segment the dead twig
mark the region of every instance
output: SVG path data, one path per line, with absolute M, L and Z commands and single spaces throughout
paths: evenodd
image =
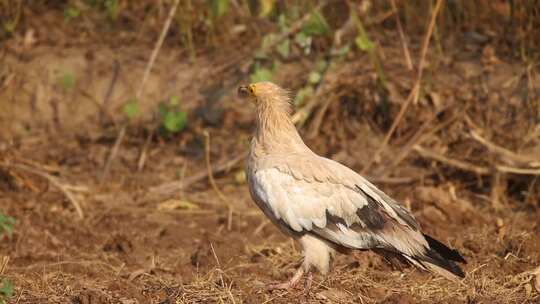
M 111 97 L 114 90 L 115 85 L 117 81 L 120 68 L 120 66 L 119 62 L 116 58 L 113 62 L 113 73 L 111 81 L 107 90 L 100 108 L 100 114 L 99 118 L 102 125 L 105 123 L 105 116 L 108 116 L 107 111 L 109 103 L 110 97 Z
M 204 133 L 205 141 L 205 158 L 207 170 L 207 173 L 209 181 L 212 187 L 220 199 L 223 203 L 227 204 L 228 201 L 221 191 L 219 189 L 214 179 L 213 174 L 210 158 L 210 135 L 208 131 L 204 129 L 203 135 Z
M 405 184 L 409 184 L 417 181 L 422 179 L 423 177 L 424 176 L 408 177 L 374 177 L 366 176 L 366 179 L 373 183 L 387 184 L 392 185 Z
M 222 269 L 218 258 L 212 243 L 210 243 L 211 249 L 217 265 L 217 269 L 220 279 L 222 287 L 227 289 L 227 294 L 229 297 L 232 303 L 236 303 L 234 297 L 231 292 L 227 285 L 226 285 L 224 280 L 223 277 L 223 271 Z
M 442 163 L 446 165 L 460 169 L 466 171 L 472 172 L 481 175 L 487 175 L 493 172 L 488 168 L 475 165 L 465 162 L 449 158 L 445 156 L 435 152 L 427 149 L 419 145 L 415 145 L 412 150 L 414 150 L 424 157 L 429 158 Z
M 112 162 L 116 156 L 118 152 L 119 148 L 124 137 L 127 129 L 127 125 L 125 123 L 120 130 L 120 131 L 114 144 L 110 154 L 105 164 L 101 174 L 99 178 L 102 182 L 104 180 L 108 173 Z
M 370 169 L 372 164 L 379 158 L 380 154 L 386 147 L 391 137 L 397 128 L 408 108 L 411 103 L 416 103 L 418 99 L 426 56 L 430 41 L 433 31 L 438 13 L 442 4 L 442 0 L 438 0 L 433 11 L 432 10 L 431 18 L 422 46 L 415 83 L 409 95 L 403 104 L 398 114 L 393 122 L 382 143 L 375 153 L 373 157 L 370 161 L 364 168 L 361 173 L 365 174 Z
M 165 183 L 161 185 L 150 188 L 150 192 L 158 195 L 167 196 L 171 195 L 183 189 L 201 181 L 207 178 L 209 173 L 207 170 L 205 170 L 184 179 Z M 230 169 L 246 158 L 249 152 L 245 152 L 224 161 L 213 167 L 211 171 L 213 175 Z
M 73 195 L 69 189 L 72 186 L 66 185 L 61 182 L 55 177 L 47 173 L 37 169 L 21 164 L 7 164 L 6 167 L 17 169 L 39 176 L 47 180 L 61 191 L 71 203 L 74 207 L 80 219 L 84 219 L 84 214 L 79 202 L 77 198 Z
M 456 112 L 450 117 L 441 123 L 433 127 L 431 124 L 439 114 L 446 110 L 447 108 L 440 110 L 436 113 L 428 120 L 423 124 L 404 147 L 400 149 L 399 154 L 393 158 L 389 165 L 382 168 L 380 172 L 377 172 L 377 176 L 384 176 L 391 170 L 400 164 L 403 160 L 407 158 L 413 150 L 413 146 L 420 144 L 429 138 L 429 137 L 450 125 L 463 111 Z
M 502 165 L 496 165 L 495 167 L 498 171 L 506 173 L 510 173 L 524 175 L 540 175 L 540 167 L 539 169 L 525 168 L 519 168 Z
M 475 165 L 462 161 L 448 158 L 440 154 L 433 151 L 427 149 L 417 144 L 413 148 L 414 151 L 418 152 L 421 156 L 432 159 L 450 166 L 466 171 L 473 172 L 480 175 L 488 175 L 494 172 L 495 170 L 499 172 L 526 175 L 540 175 L 540 169 L 519 168 L 502 165 L 497 164 L 493 165 L 493 171 L 489 168 L 481 166 Z
M 146 139 L 140 154 L 139 159 L 137 166 L 137 170 L 140 171 L 144 168 L 146 162 L 148 151 L 148 149 L 152 140 L 155 131 L 153 128 L 149 133 Z
M 170 26 L 178 6 L 180 0 L 175 0 L 170 10 L 166 21 L 164 25 L 147 64 L 140 84 L 136 96 L 136 101 L 139 102 L 143 92 L 145 84 L 149 76 L 151 70 L 157 57 Z M 119 133 L 103 169 L 100 179 L 102 181 L 107 175 L 110 168 L 111 163 L 115 158 L 118 152 L 120 146 L 125 136 L 127 127 L 127 123 L 124 123 Z
M 410 55 L 409 49 L 407 43 L 403 30 L 399 16 L 400 15 L 396 13 L 394 16 L 395 16 L 396 23 L 400 39 L 404 54 L 406 64 L 408 69 L 412 71 L 414 69 Z M 395 0 L 391 0 L 390 2 L 393 10 L 397 12 L 398 10 L 396 5 Z
M 9 264 L 10 257 L 8 256 L 3 256 L 1 260 L 0 261 L 0 275 L 3 275 L 7 268 L 8 262 Z
M 472 130 L 470 134 L 472 138 L 484 146 L 489 150 L 502 156 L 503 160 L 510 164 L 516 164 L 525 165 L 531 167 L 540 167 L 540 158 L 534 158 L 533 156 L 523 155 L 518 154 L 512 151 L 497 145 L 489 141 L 481 136 L 479 132 Z

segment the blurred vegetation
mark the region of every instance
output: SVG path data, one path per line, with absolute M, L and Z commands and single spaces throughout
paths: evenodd
M 6 279 L 2 279 L 0 282 L 0 304 L 7 304 L 9 299 L 13 296 L 13 286 L 10 280 Z
M 0 213 L 0 237 L 4 236 L 2 235 L 7 235 L 8 238 L 12 238 L 13 226 L 16 222 L 17 221 L 13 218 Z
M 17 221 L 13 218 L 0 213 L 0 241 L 5 236 L 11 239 L 13 231 L 13 226 Z M 13 294 L 13 285 L 9 279 L 0 277 L 0 304 L 6 304 Z
M 400 1 L 293 0 L 181 0 L 167 35 L 166 44 L 179 50 L 194 62 L 204 54 L 214 51 L 218 54 L 224 45 L 233 48 L 247 47 L 253 50 L 252 58 L 242 58 L 242 64 L 248 64 L 246 69 L 251 82 L 273 80 L 282 63 L 306 60 L 310 62 L 310 70 L 300 84 L 296 84 L 295 106 L 301 107 L 314 95 L 333 59 L 343 59 L 353 51 L 366 53 L 375 71 L 378 92 L 388 96 L 387 80 L 379 50 L 386 39 L 393 39 L 399 21 L 412 47 L 419 44 L 434 8 L 435 1 L 414 0 Z M 0 41 L 11 39 L 25 40 L 38 35 L 40 44 L 56 44 L 60 40 L 69 45 L 87 42 L 115 45 L 142 44 L 152 47 L 160 34 L 173 0 L 156 1 L 100 0 L 0 0 Z M 432 44 L 436 54 L 443 55 L 450 52 L 456 44 L 480 53 L 485 45 L 493 46 L 497 55 L 521 61 L 528 66 L 538 63 L 540 43 L 540 0 L 446 0 L 443 4 L 435 23 Z M 181 132 L 188 122 L 187 114 L 180 109 L 180 99 L 172 97 L 168 102 L 161 102 L 155 113 L 160 136 Z M 61 71 L 57 77 L 57 84 L 61 92 L 69 92 L 77 85 L 77 77 L 71 71 Z M 129 122 L 139 117 L 139 99 L 135 95 L 124 102 L 123 112 Z M 383 100 L 381 110 L 386 118 L 389 114 Z
M 182 0 L 175 16 L 175 25 L 170 34 L 171 41 L 175 41 L 195 55 L 198 50 L 211 46 L 217 47 L 235 33 L 244 32 L 251 37 L 264 42 L 267 37 L 259 33 L 265 33 L 268 26 L 277 26 L 282 32 L 295 21 L 308 12 L 312 13 L 310 20 L 306 22 L 302 30 L 302 35 L 294 37 L 299 44 L 306 43 L 306 36 L 327 36 L 337 29 L 344 21 L 342 11 L 344 1 L 272 0 Z M 143 35 L 149 33 L 157 35 L 168 12 L 167 8 L 172 1 L 87 0 L 58 0 L 54 1 L 36 0 L 0 0 L 0 39 L 7 38 L 37 26 L 40 18 L 34 17 L 58 13 L 64 16 L 64 26 L 68 26 L 79 33 L 107 31 L 120 31 L 133 34 L 125 36 L 132 40 L 145 39 L 154 35 Z M 461 35 L 463 39 L 501 39 L 504 51 L 522 58 L 531 58 L 538 48 L 540 41 L 540 2 L 536 0 L 515 1 L 511 0 L 449 0 L 444 2 L 436 24 L 436 39 L 447 38 L 451 35 Z M 425 26 L 423 21 L 428 20 L 434 1 L 409 0 L 398 2 L 400 18 L 406 33 L 422 32 Z M 360 1 L 361 5 L 370 7 L 370 13 L 363 17 L 363 23 L 368 23 L 370 18 L 392 10 L 390 1 Z M 281 54 L 286 56 L 288 46 L 284 43 L 279 48 Z M 394 24 L 390 17 L 378 31 Z M 326 3 L 320 10 L 312 11 L 322 2 Z
M 394 12 L 391 0 L 377 1 L 350 1 L 340 0 L 318 1 L 298 0 L 292 1 L 274 0 L 181 0 L 166 40 L 185 51 L 194 62 L 201 52 L 219 48 L 225 43 L 233 47 L 237 45 L 249 45 L 257 51 L 249 68 L 251 81 L 271 80 L 280 64 L 300 57 L 310 57 L 316 64 L 298 93 L 296 104 L 302 104 L 320 82 L 329 55 L 344 55 L 354 48 L 367 53 L 377 74 L 377 80 L 382 89 L 386 89 L 386 78 L 377 50 L 377 44 L 370 37 L 386 37 L 386 30 L 396 28 L 396 18 L 389 18 Z M 0 41 L 17 36 L 24 37 L 27 33 L 44 30 L 49 39 L 40 39 L 40 43 L 54 40 L 54 28 L 68 34 L 70 43 L 76 43 L 85 39 L 118 45 L 122 43 L 153 43 L 160 32 L 172 1 L 84 0 L 58 0 L 54 1 L 36 0 L 0 0 Z M 489 43 L 497 46 L 497 54 L 515 58 L 529 64 L 538 61 L 540 44 L 540 0 L 534 0 L 449 0 L 444 2 L 436 21 L 433 38 L 435 49 L 442 55 L 446 50 L 446 40 L 464 45 Z M 410 0 L 397 2 L 397 9 L 404 32 L 413 40 L 423 34 L 435 1 Z M 354 28 L 355 37 L 349 37 L 338 47 L 333 40 L 336 33 L 345 30 L 351 20 Z M 58 79 L 59 86 L 66 92 L 75 85 L 76 78 L 66 70 Z M 138 114 L 137 99 L 126 101 L 124 112 L 130 120 Z M 172 114 L 163 114 L 163 105 L 158 111 L 161 118 L 166 117 L 170 128 Z M 303 16 L 308 16 L 307 21 L 301 22 L 301 30 L 292 30 Z M 174 129 L 183 129 L 185 118 L 179 119 Z M 53 18 L 60 14 L 64 18 Z M 105 35 L 112 32 L 116 35 Z

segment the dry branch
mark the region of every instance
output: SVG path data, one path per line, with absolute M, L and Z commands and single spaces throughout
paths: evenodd
M 100 123 L 103 125 L 105 122 L 105 116 L 109 116 L 108 111 L 107 112 L 110 99 L 114 90 L 115 85 L 117 82 L 118 77 L 120 68 L 120 64 L 118 60 L 115 59 L 113 62 L 113 75 L 110 82 L 102 103 L 100 109 L 100 115 L 99 113 Z
M 168 196 L 173 194 L 183 189 L 201 181 L 207 178 L 209 173 L 206 169 L 197 173 L 187 178 L 170 182 L 167 182 L 161 185 L 150 188 L 150 192 L 151 192 L 157 195 Z M 248 153 L 244 152 L 232 158 L 226 160 L 213 167 L 211 171 L 213 175 L 230 169 L 246 158 Z
M 450 117 L 441 123 L 433 127 L 431 124 L 439 114 L 446 110 L 446 108 L 433 114 L 431 118 L 424 123 L 413 136 L 406 145 L 401 148 L 397 156 L 392 159 L 392 161 L 379 172 L 378 176 L 384 176 L 388 172 L 399 165 L 412 151 L 415 145 L 419 145 L 430 137 L 449 125 L 457 118 L 459 114 L 455 113 Z M 462 113 L 461 111 L 458 113 Z
M 221 201 L 225 204 L 228 204 L 228 201 L 224 195 L 218 187 L 214 179 L 210 155 L 210 135 L 208 131 L 204 129 L 205 145 L 205 158 L 209 182 Z
M 410 54 L 405 35 L 404 34 L 403 30 L 399 16 L 399 14 L 395 14 L 396 23 L 400 39 L 404 54 L 406 65 L 407 63 L 407 68 L 412 71 L 414 69 L 411 58 Z M 396 5 L 395 0 L 391 0 L 391 5 L 393 10 L 397 12 L 397 10 L 398 10 Z
M 23 171 L 39 176 L 47 180 L 61 191 L 71 203 L 75 208 L 79 218 L 84 219 L 84 214 L 79 202 L 76 198 L 71 192 L 70 189 L 73 189 L 73 186 L 67 185 L 61 182 L 55 177 L 47 173 L 37 169 L 21 164 L 7 164 L 6 167 L 11 168 L 17 169 Z
M 472 164 L 467 162 L 462 161 L 448 158 L 448 157 L 427 149 L 419 145 L 415 145 L 412 150 L 414 150 L 424 157 L 429 158 L 453 167 L 466 171 L 473 172 L 477 174 L 484 175 L 488 175 L 495 172 L 494 170 L 504 173 L 518 174 L 523 175 L 540 175 L 540 169 L 522 168 L 513 167 L 502 165 L 494 164 L 493 167 L 494 171 L 489 168 Z
M 472 138 L 478 142 L 483 145 L 489 150 L 497 154 L 501 155 L 503 160 L 504 160 L 510 164 L 518 164 L 521 166 L 527 166 L 532 168 L 536 168 L 540 167 L 540 158 L 536 158 L 532 156 L 526 155 L 521 155 L 502 147 L 495 144 L 482 137 L 479 133 L 474 130 L 470 132 Z M 530 170 L 529 168 L 525 170 Z
M 416 80 L 414 85 L 409 95 L 403 104 L 397 116 L 393 122 L 382 143 L 375 153 L 373 157 L 362 171 L 364 175 L 371 167 L 375 160 L 377 160 L 380 154 L 385 148 L 403 117 L 410 104 L 417 101 L 425 63 L 425 59 L 435 24 L 436 18 L 442 4 L 442 0 L 438 0 L 433 11 L 432 10 L 431 18 L 422 46 Z
M 419 145 L 416 145 L 412 148 L 421 155 L 421 156 L 432 159 L 452 167 L 482 175 L 489 175 L 492 171 L 488 168 L 475 165 L 465 162 L 449 158 L 445 156 L 430 150 L 426 149 Z
M 540 175 L 540 168 L 538 169 L 524 168 L 519 168 L 502 165 L 496 165 L 496 169 L 501 172 L 508 173 L 518 174 L 523 175 Z

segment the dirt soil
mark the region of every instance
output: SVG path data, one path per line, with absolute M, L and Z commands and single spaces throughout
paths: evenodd
M 235 99 L 235 85 L 248 78 L 235 79 L 236 70 L 226 66 L 224 59 L 245 52 L 241 47 L 218 54 L 202 54 L 197 63 L 191 63 L 171 46 L 164 46 L 142 100 L 161 100 L 177 93 L 190 114 L 188 130 L 169 138 L 147 138 L 153 127 L 150 114 L 129 126 L 125 140 L 107 176 L 100 175 L 122 122 L 121 104 L 136 87 L 152 48 L 148 45 L 131 49 L 100 46 L 92 44 L 59 49 L 52 45 L 20 51 L 12 41 L 5 60 L 1 107 L 11 112 L 3 112 L 0 150 L 0 211 L 17 219 L 12 238 L 0 237 L 0 255 L 6 265 L 3 275 L 12 281 L 16 292 L 10 303 L 301 303 L 540 303 L 540 273 L 533 272 L 540 264 L 540 208 L 537 181 L 512 179 L 498 199 L 490 186 L 495 182 L 484 174 L 476 174 L 413 152 L 373 182 L 411 209 L 426 232 L 461 252 L 468 262 L 464 267 L 467 277 L 459 284 L 412 268 L 394 269 L 369 251 L 338 257 L 329 276 L 316 276 L 313 289 L 306 295 L 301 288 L 282 292 L 265 292 L 264 284 L 289 278 L 301 262 L 299 247 L 273 227 L 251 201 L 243 176 L 241 161 L 217 173 L 214 188 L 203 173 L 245 153 L 253 123 L 253 109 Z M 328 108 L 328 122 L 323 123 L 319 135 L 306 141 L 317 152 L 340 161 L 360 171 L 380 145 L 390 123 L 373 108 L 373 71 L 365 54 L 355 54 L 328 75 L 324 97 L 340 100 Z M 505 98 L 517 90 L 511 81 L 525 69 L 521 63 L 496 57 L 497 62 L 481 63 L 487 56 L 479 48 L 437 63 L 429 68 L 430 93 L 412 107 L 396 137 L 372 168 L 374 172 L 394 161 L 418 126 L 413 118 L 423 121 L 426 113 L 439 111 L 447 100 L 471 100 L 471 113 L 483 112 L 475 107 L 493 102 L 494 111 L 520 101 Z M 387 56 L 383 68 L 393 73 L 388 82 L 405 95 L 412 82 L 403 65 L 393 65 L 392 57 L 401 59 L 399 42 L 381 46 Z M 275 81 L 297 90 L 297 76 L 307 73 L 309 64 L 300 61 L 284 63 Z M 108 106 L 112 119 L 102 124 L 99 107 L 115 70 L 109 54 L 113 54 L 120 64 L 119 79 Z M 67 93 L 58 88 L 55 71 L 76 70 L 79 76 L 75 90 Z M 458 157 L 462 151 L 482 161 L 491 157 L 485 150 L 469 150 L 470 140 L 448 148 Z M 160 185 L 177 180 L 179 184 L 197 175 L 203 177 L 177 191 L 161 193 Z M 464 122 L 438 134 L 437 140 L 464 133 Z M 210 133 L 210 165 L 205 161 L 205 129 Z M 505 125 L 509 133 L 522 131 L 517 123 Z M 142 104 L 142 112 L 151 112 L 156 103 Z M 395 117 L 400 105 L 391 101 L 391 117 Z M 72 201 L 78 201 L 84 215 L 81 219 Z M 218 108 L 211 104 L 216 95 L 221 99 Z M 439 147 L 440 140 L 426 141 L 432 147 Z M 304 136 L 311 131 L 309 124 L 301 130 Z M 354 108 L 347 99 L 363 102 Z M 487 82 L 473 81 L 483 76 L 489 75 Z M 509 142 L 500 137 L 499 146 Z M 434 120 L 444 122 L 446 115 Z M 484 91 L 484 99 L 476 97 Z

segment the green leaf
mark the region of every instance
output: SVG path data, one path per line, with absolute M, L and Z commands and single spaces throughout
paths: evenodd
M 260 8 L 259 13 L 259 17 L 267 17 L 272 11 L 274 7 L 275 1 L 276 0 L 259 0 L 259 6 Z
M 310 97 L 314 94 L 314 90 L 312 86 L 306 86 L 308 87 L 301 88 L 297 93 L 294 100 L 294 103 L 296 107 L 299 107 L 305 103 L 306 99 Z
M 139 113 L 139 105 L 137 100 L 135 99 L 131 99 L 123 105 L 123 111 L 124 113 L 130 120 L 136 117 Z
M 67 91 L 73 88 L 75 84 L 75 79 L 74 75 L 70 72 L 68 71 L 66 71 L 62 73 L 58 80 L 58 83 L 63 90 Z
M 160 119 L 161 121 L 161 125 L 166 132 L 171 133 L 175 133 L 179 132 L 183 130 L 186 124 L 187 120 L 187 115 L 185 111 L 178 110 L 178 103 L 179 105 L 178 97 L 172 96 L 169 100 L 168 104 L 164 102 L 159 104 L 158 110 Z
M 326 68 L 328 64 L 327 60 L 321 59 L 317 61 L 315 65 L 315 71 L 322 73 Z
M 276 36 L 275 34 L 271 33 L 264 36 L 261 44 L 261 48 L 265 49 L 269 47 L 274 40 Z
M 350 50 L 350 43 L 348 43 L 342 47 L 335 50 L 332 53 L 333 56 L 341 57 L 347 54 Z
M 369 39 L 367 36 L 368 35 L 360 35 L 356 37 L 355 42 L 357 47 L 361 50 L 365 52 L 370 52 L 374 49 L 374 45 Z
M 163 103 L 161 103 L 158 105 L 158 109 L 159 117 L 165 117 L 165 116 L 168 111 L 168 107 Z
M 289 39 L 285 39 L 282 43 L 278 44 L 276 47 L 277 52 L 283 57 L 287 59 L 290 53 L 290 41 Z
M 295 42 L 301 46 L 303 47 L 304 46 L 308 44 L 310 39 L 311 39 L 308 35 L 303 32 L 299 32 L 296 36 L 295 34 Z
M 71 6 L 70 6 L 64 9 L 64 19 L 68 22 L 80 16 L 81 13 L 79 9 L 75 7 Z
M 266 68 L 257 68 L 254 73 L 250 75 L 250 80 L 253 84 L 254 82 L 271 81 L 272 79 L 272 71 Z
M 280 14 L 278 17 L 278 26 L 281 32 L 285 32 L 287 29 L 287 19 L 285 15 L 286 14 Z
M 179 103 L 178 97 L 176 96 L 171 96 L 169 100 L 169 105 L 173 106 L 177 106 Z
M 207 3 L 210 8 L 211 13 L 213 17 L 219 17 L 223 15 L 227 12 L 229 0 L 207 0 Z
M 302 32 L 309 36 L 318 35 L 324 35 L 329 33 L 330 32 L 330 28 L 327 22 L 324 17 L 321 13 L 317 11 L 313 11 L 310 17 L 303 27 Z
M 14 218 L 0 214 L 0 235 L 4 233 L 10 238 L 12 237 L 13 229 L 14 224 L 15 226 L 16 221 Z
M 13 286 L 11 282 L 7 279 L 3 279 L 2 282 L 2 284 L 0 288 L 0 303 L 7 303 L 7 301 L 5 301 L 13 296 Z
M 316 84 L 320 81 L 321 77 L 321 74 L 319 72 L 313 71 L 309 73 L 308 80 L 310 84 Z
M 105 4 L 105 9 L 109 18 L 113 20 L 116 20 L 118 16 L 119 8 L 118 1 L 116 0 L 106 0 L 104 4 Z
M 267 52 L 269 46 L 273 43 L 274 40 L 276 35 L 272 33 L 271 33 L 264 36 L 261 43 L 261 48 L 256 52 L 255 57 L 257 59 L 264 59 L 268 57 L 266 53 L 266 50 Z
M 163 119 L 163 125 L 166 130 L 172 133 L 176 133 L 180 131 L 184 128 L 186 124 L 186 120 L 187 116 L 185 112 L 181 111 L 170 111 L 165 114 L 165 115 Z
M 298 46 L 299 44 L 300 48 L 302 48 L 305 54 L 309 54 L 311 47 L 312 38 L 313 37 L 309 36 L 303 32 L 298 32 L 300 33 L 296 34 L 294 40 Z

